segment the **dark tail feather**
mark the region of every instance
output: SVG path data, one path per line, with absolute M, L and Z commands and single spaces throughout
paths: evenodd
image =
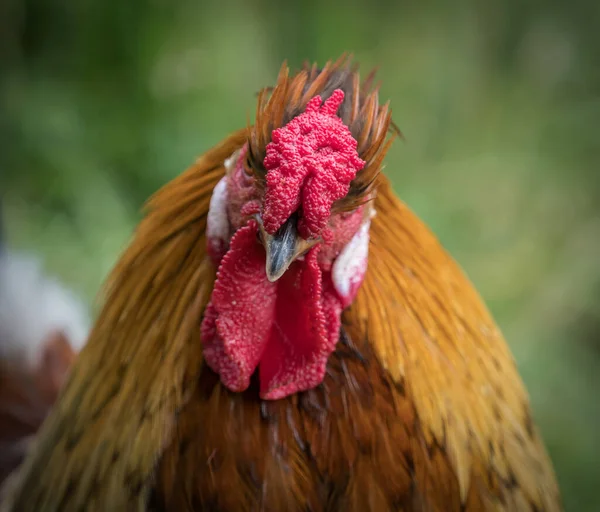
M 11 364 L 6 361 L 0 362 L 0 485 L 23 460 L 30 442 L 47 415 L 55 401 L 76 355 L 63 333 L 59 332 L 50 335 L 42 348 L 42 354 L 38 364 L 34 365 L 20 364 Z
M 66 378 L 77 353 L 84 343 L 88 332 L 88 321 L 86 308 L 71 292 L 55 280 L 47 277 L 43 272 L 40 264 L 31 256 L 15 254 L 4 247 L 0 252 L 0 488 L 10 473 L 21 463 L 30 443 L 56 400 L 61 387 Z

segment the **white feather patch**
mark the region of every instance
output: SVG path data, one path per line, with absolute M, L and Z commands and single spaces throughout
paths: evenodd
M 229 222 L 227 212 L 227 178 L 223 177 L 214 188 L 213 193 L 211 197 L 207 219 L 206 235 L 209 240 L 221 240 L 226 244 L 229 239 Z
M 62 331 L 75 351 L 79 351 L 85 344 L 89 331 L 89 319 L 87 309 L 82 301 L 55 279 L 44 274 L 40 261 L 30 255 L 7 252 L 0 254 L 0 358 L 12 360 L 25 360 L 34 365 L 40 353 L 41 346 L 52 332 Z
M 364 222 L 350 241 L 343 249 L 335 261 L 332 268 L 332 278 L 336 291 L 344 298 L 348 298 L 362 280 L 366 272 L 368 256 L 370 219 Z

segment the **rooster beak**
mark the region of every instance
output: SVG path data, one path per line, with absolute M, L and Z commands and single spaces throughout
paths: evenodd
M 289 267 L 291 263 L 321 240 L 317 239 L 306 240 L 299 236 L 297 230 L 297 217 L 294 215 L 284 223 L 274 235 L 267 234 L 259 218 L 260 236 L 266 252 L 266 274 L 269 281 L 274 282 L 278 280 L 285 272 Z

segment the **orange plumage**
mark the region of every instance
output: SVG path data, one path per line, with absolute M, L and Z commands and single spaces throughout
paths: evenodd
M 285 65 L 275 90 L 261 95 L 256 126 L 238 131 L 202 156 L 193 166 L 158 192 L 148 203 L 148 214 L 109 279 L 103 308 L 57 404 L 41 430 L 35 448 L 6 490 L 5 510 L 33 511 L 74 510 L 348 511 L 419 510 L 561 510 L 560 496 L 550 462 L 532 420 L 528 399 L 504 339 L 474 288 L 424 224 L 394 195 L 387 180 L 378 172 L 388 146 L 384 141 L 390 122 L 387 106 L 380 107 L 370 84 L 359 86 L 358 74 L 345 58 L 320 70 L 307 68 L 289 79 Z M 320 386 L 277 400 L 260 400 L 255 375 L 249 388 L 237 394 L 227 389 L 203 361 L 199 327 L 214 284 L 216 269 L 206 254 L 206 222 L 212 191 L 226 172 L 226 160 L 249 141 L 248 171 L 260 182 L 262 153 L 273 129 L 299 114 L 308 97 L 318 93 L 325 97 L 340 86 L 353 100 L 341 116 L 357 135 L 359 155 L 368 163 L 351 185 L 347 198 L 335 205 L 339 212 L 350 211 L 375 194 L 372 204 L 377 214 L 371 221 L 368 270 L 354 302 L 343 312 L 340 338 Z

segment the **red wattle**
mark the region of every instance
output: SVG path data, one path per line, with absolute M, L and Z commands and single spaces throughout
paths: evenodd
M 248 225 L 238 230 L 232 239 L 229 250 L 221 262 L 210 303 L 206 309 L 201 331 L 206 362 L 220 377 L 223 384 L 233 391 L 245 391 L 255 369 L 259 367 L 260 395 L 262 399 L 276 399 L 317 386 L 323 380 L 328 357 L 333 351 L 338 340 L 342 306 L 333 286 L 330 273 L 322 273 L 318 263 L 319 246 L 313 247 L 302 261 L 295 261 L 276 283 L 269 283 L 265 273 L 265 251 L 256 238 L 258 228 L 255 221 L 250 221 Z
M 242 391 L 248 387 L 250 379 L 261 358 L 269 336 L 275 306 L 276 286 L 267 280 L 265 272 L 265 251 L 256 238 L 258 229 L 257 222 L 253 220 L 236 232 L 231 240 L 230 248 L 221 262 L 209 305 L 207 306 L 201 328 L 205 359 L 210 368 L 220 375 L 223 384 L 233 391 Z
M 317 262 L 319 246 L 310 250 L 304 261 L 296 261 L 279 280 L 274 322 L 269 342 L 261 359 L 259 372 L 261 397 L 265 399 L 278 399 L 293 393 L 313 388 L 322 382 L 328 357 L 334 349 L 338 338 L 341 308 L 332 307 L 337 300 L 335 295 L 323 293 L 323 277 Z

